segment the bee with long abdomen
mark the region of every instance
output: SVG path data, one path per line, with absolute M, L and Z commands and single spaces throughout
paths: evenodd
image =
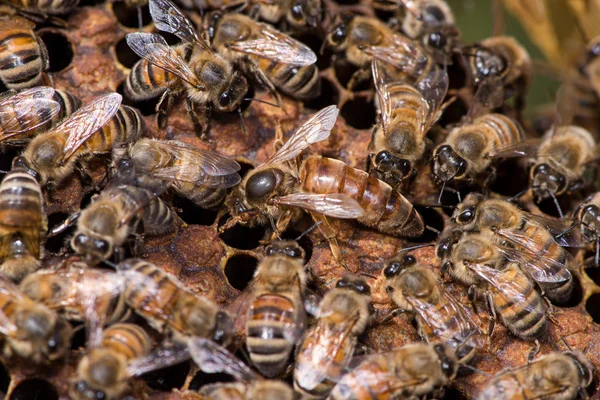
M 421 158 L 426 148 L 427 141 L 425 137 L 431 127 L 440 118 L 442 111 L 442 103 L 448 88 L 448 74 L 443 70 L 436 67 L 415 86 L 397 82 L 388 78 L 377 60 L 373 60 L 372 66 L 380 113 L 380 121 L 374 128 L 369 148 L 370 152 L 367 163 L 367 170 L 391 185 L 396 185 L 406 178 L 412 176 L 416 173 L 415 165 Z
M 161 35 L 148 33 L 131 33 L 127 35 L 126 40 L 131 49 L 143 59 L 134 65 L 126 81 L 125 88 L 126 95 L 134 100 L 145 100 L 162 95 L 157 107 L 158 124 L 161 129 L 166 128 L 168 111 L 176 97 L 185 94 L 188 112 L 197 129 L 204 131 L 206 127 L 201 122 L 197 113 L 195 107 L 199 106 L 203 108 L 202 118 L 206 117 L 209 110 L 213 109 L 223 112 L 230 112 L 239 108 L 242 100 L 248 89 L 247 81 L 242 74 L 238 71 L 224 58 L 212 51 L 208 43 L 198 36 L 193 25 L 173 3 L 167 0 L 151 0 L 149 6 L 156 27 L 160 30 L 174 34 L 183 40 L 183 44 L 175 48 L 170 47 Z
M 392 351 L 368 356 L 354 369 L 342 377 L 333 389 L 328 399 L 332 400 L 353 399 L 396 398 L 417 398 L 432 394 L 455 378 L 459 365 L 458 361 L 451 346 L 444 344 L 424 344 L 416 343 L 407 345 Z
M 241 168 L 237 162 L 215 152 L 194 148 L 182 142 L 142 138 L 137 141 L 129 148 L 128 155 L 140 180 L 142 180 L 144 185 L 156 186 L 167 185 L 180 195 L 190 200 L 200 207 L 211 208 L 219 206 L 225 198 L 227 189 L 238 184 L 241 178 L 237 172 Z
M 294 386 L 297 391 L 311 397 L 322 397 L 328 394 L 347 368 L 353 356 L 358 337 L 364 332 L 371 316 L 370 312 L 371 290 L 368 284 L 360 277 L 351 275 L 346 275 L 336 283 L 335 287 L 327 292 L 319 304 L 316 325 L 307 331 L 302 342 L 297 351 L 294 373 Z
M 289 96 L 304 100 L 314 98 L 320 94 L 320 79 L 318 69 L 315 65 L 317 58 L 310 48 L 267 24 L 259 23 L 244 15 L 231 13 L 214 13 L 209 16 L 211 45 L 215 48 L 217 52 L 249 73 L 254 74 L 258 80 L 274 92 L 278 89 Z
M 410 255 L 400 260 L 392 260 L 383 271 L 386 279 L 386 290 L 400 310 L 407 311 L 414 315 L 418 325 L 420 336 L 428 342 L 443 342 L 449 344 L 456 352 L 457 357 L 461 363 L 465 363 L 472 359 L 478 349 L 483 348 L 486 343 L 480 328 L 475 321 L 476 317 L 471 311 L 464 307 L 441 287 L 433 273 L 417 263 L 415 258 Z
M 589 397 L 585 389 L 592 383 L 594 367 L 581 351 L 554 352 L 545 355 L 521 367 L 504 370 L 493 377 L 476 397 L 477 400 L 505 400 L 519 398 L 557 400 L 562 400 Z

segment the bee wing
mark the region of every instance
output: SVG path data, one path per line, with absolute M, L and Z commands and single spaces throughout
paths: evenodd
M 138 358 L 129 363 L 126 369 L 128 376 L 139 376 L 146 373 L 184 362 L 190 358 L 190 354 L 187 343 L 180 343 L 174 342 L 166 346 L 162 346 L 155 350 L 148 356 Z
M 206 90 L 193 72 L 175 50 L 169 46 L 162 36 L 155 34 L 135 32 L 127 34 L 126 39 L 129 46 L 136 54 L 154 65 L 175 75 L 196 88 L 200 90 Z
M 416 70 L 420 71 L 428 64 L 428 60 L 424 53 L 417 45 L 407 38 L 397 34 L 393 35 L 392 42 L 382 46 L 378 45 L 366 45 L 361 48 L 362 51 L 376 59 L 391 65 L 401 70 L 409 72 Z
M 425 100 L 428 107 L 420 107 L 417 114 L 420 128 L 422 132 L 427 132 L 431 127 L 441 116 L 440 108 L 448 90 L 449 84 L 449 78 L 446 70 L 435 66 L 428 75 L 417 83 L 417 89 L 422 95 Z
M 256 39 L 241 41 L 236 41 L 228 45 L 231 49 L 275 61 L 281 63 L 300 67 L 314 64 L 318 60 L 315 54 L 309 47 L 285 34 L 266 24 L 258 23 L 259 27 L 258 31 L 260 36 Z
M 466 121 L 471 121 L 480 116 L 488 113 L 492 110 L 501 106 L 504 102 L 504 94 L 500 80 L 498 79 L 489 78 L 481 82 L 478 86 L 472 101 L 471 107 L 469 109 L 465 118 Z
M 570 224 L 558 219 L 546 216 L 524 212 L 527 220 L 529 220 L 533 223 L 541 226 L 548 230 L 554 237 L 556 243 L 563 247 L 585 247 L 585 241 L 581 236 L 581 231 L 578 229 L 570 229 Z M 568 233 L 563 235 L 568 229 Z
M 68 136 L 62 152 L 63 161 L 70 158 L 82 144 L 100 129 L 113 117 L 120 107 L 122 96 L 117 93 L 111 93 L 100 97 L 76 111 L 62 123 L 53 129 L 53 131 L 63 133 Z
M 288 161 L 298 156 L 301 152 L 312 144 L 322 141 L 328 138 L 337 118 L 339 111 L 335 105 L 324 108 L 314 115 L 300 127 L 296 131 L 289 139 L 265 164 L 275 164 Z
M 225 373 L 233 376 L 239 381 L 249 382 L 263 379 L 226 349 L 214 342 L 205 338 L 195 337 L 188 341 L 189 352 L 194 361 L 203 372 L 211 374 L 214 373 Z
M 391 98 L 386 77 L 379 60 L 373 59 L 372 64 L 372 74 L 377 95 L 377 99 L 381 118 L 381 125 L 386 132 L 391 123 L 392 105 Z
M 0 102 L 0 118 L 2 129 L 2 135 L 0 135 L 0 141 L 8 139 L 21 133 L 35 129 L 51 121 L 61 110 L 60 104 L 53 99 L 55 92 L 53 88 L 47 87 L 36 87 L 16 94 Z
M 169 0 L 149 0 L 149 8 L 152 19 L 157 29 L 173 34 L 188 43 L 199 44 L 206 49 L 211 51 L 209 45 L 202 39 L 198 35 L 195 27 L 192 23 L 181 11 L 174 3 Z
M 505 158 L 518 157 L 534 157 L 538 156 L 538 149 L 542 139 L 534 138 L 526 139 L 516 143 L 508 145 L 498 148 L 492 153 L 488 154 L 487 157 L 493 159 Z
M 360 205 L 356 200 L 345 194 L 322 194 L 300 193 L 296 193 L 279 197 L 274 200 L 277 203 L 301 208 L 331 217 L 345 219 L 354 219 L 362 217 L 365 213 L 364 209 Z

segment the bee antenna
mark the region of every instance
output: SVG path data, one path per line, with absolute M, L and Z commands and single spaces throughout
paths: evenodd
M 461 366 L 473 371 L 486 377 L 490 377 L 492 376 L 488 373 L 479 369 L 468 364 L 461 364 Z
M 441 231 L 431 226 L 427 225 L 425 225 L 425 229 L 426 229 L 434 233 L 438 236 L 440 236 L 441 235 Z
M 137 15 L 139 30 L 141 31 L 143 27 L 142 9 L 138 5 L 137 10 Z
M 240 117 L 241 123 L 242 128 L 244 135 L 247 135 L 247 133 L 244 121 L 243 115 L 241 109 L 241 107 L 238 107 L 238 113 Z
M 569 345 L 564 338 L 564 336 L 559 337 L 561 338 L 561 340 L 565 345 L 568 349 L 570 351 L 574 350 Z
M 309 233 L 322 224 L 322 221 L 318 221 L 309 228 L 306 230 L 296 238 L 295 237 L 294 241 L 298 241 L 299 240 L 307 234 Z
M 428 204 L 424 203 L 426 204 L 414 204 L 414 205 L 426 208 L 433 208 L 452 209 L 452 210 L 456 209 L 456 206 L 452 205 L 434 204 Z
M 441 205 L 441 202 L 442 196 L 444 192 L 447 180 L 443 180 L 442 183 L 442 185 L 439 196 L 438 197 L 438 204 Z
M 117 269 L 117 265 L 119 264 L 116 264 L 107 260 L 102 260 L 103 263 L 115 269 L 116 271 Z
M 413 246 L 404 248 L 398 251 L 398 253 L 402 253 L 407 252 L 418 249 L 428 247 L 433 247 L 436 245 L 433 243 L 422 243 L 424 244 L 420 244 Z
M 378 277 L 374 275 L 363 272 L 359 272 L 358 274 L 362 276 L 365 276 L 376 280 Z
M 551 196 L 559 214 L 560 219 L 564 219 L 564 215 L 559 203 L 555 195 L 551 190 L 547 189 L 546 188 L 547 193 Z
M 281 108 L 281 106 L 280 105 L 265 101 L 260 99 L 252 98 L 244 98 L 243 101 L 250 101 L 248 102 L 254 101 L 266 104 L 274 107 Z
M 319 55 L 321 55 L 322 56 L 325 50 L 325 48 L 327 45 L 327 40 L 325 40 L 327 39 L 323 40 L 322 45 L 320 47 L 319 51 Z
M 272 229 L 275 234 L 280 241 L 283 240 L 280 236 L 276 227 L 274 220 L 269 216 L 269 221 Z
M 531 188 L 528 187 L 514 195 L 508 199 L 507 200 L 508 202 L 512 202 L 523 195 L 524 194 Z

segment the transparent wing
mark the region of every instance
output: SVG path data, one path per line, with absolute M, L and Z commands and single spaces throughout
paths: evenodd
M 190 356 L 203 372 L 211 374 L 214 373 L 225 373 L 231 375 L 240 381 L 248 382 L 262 378 L 226 349 L 212 341 L 204 338 L 194 337 L 188 341 Z
M 169 0 L 149 0 L 149 9 L 156 28 L 162 31 L 174 34 L 185 42 L 189 43 L 200 44 L 208 50 L 210 49 L 204 40 L 199 37 L 193 24 L 181 11 L 174 3 Z
M 318 112 L 300 127 L 296 131 L 290 138 L 265 164 L 274 164 L 288 161 L 298 156 L 301 152 L 312 144 L 319 142 L 328 138 L 337 118 L 339 111 L 336 106 L 332 105 L 323 109 Z
M 160 347 L 154 351 L 149 356 L 138 358 L 129 363 L 126 369 L 128 376 L 137 376 L 156 370 L 184 362 L 190 358 L 190 354 L 187 343 L 179 343 L 175 342 L 166 347 L 167 346 Z
M 565 221 L 547 216 L 525 212 L 526 219 L 531 221 L 533 223 L 541 226 L 548 230 L 554 237 L 556 243 L 563 247 L 583 247 L 586 245 L 585 241 L 581 236 L 581 231 L 578 229 L 571 229 L 568 233 L 563 235 L 570 227 L 570 223 L 565 223 Z
M 78 109 L 62 123 L 53 129 L 53 131 L 62 133 L 68 136 L 62 153 L 63 160 L 67 159 L 73 155 L 81 145 L 100 129 L 113 117 L 120 107 L 122 96 L 117 93 L 111 93 L 100 97 L 88 104 Z
M 567 281 L 571 279 L 571 274 L 569 270 L 565 268 L 565 265 L 559 261 L 554 260 L 525 251 L 499 246 L 500 252 L 504 254 L 507 259 L 520 264 L 523 268 L 536 282 L 545 283 L 555 283 Z
M 349 219 L 355 219 L 363 216 L 365 212 L 358 202 L 349 196 L 344 194 L 320 194 L 297 193 L 279 197 L 274 199 L 275 203 L 298 207 L 334 218 Z
M 466 121 L 471 121 L 480 116 L 488 113 L 492 110 L 501 106 L 504 102 L 504 93 L 502 89 L 502 85 L 500 79 L 488 78 L 480 83 L 478 86 L 472 101 L 471 107 L 467 113 Z
M 535 157 L 539 155 L 538 151 L 541 140 L 537 138 L 532 138 L 530 139 L 526 139 L 516 143 L 508 145 L 498 148 L 492 153 L 487 155 L 490 159 L 508 158 L 515 157 Z
M 200 90 L 205 90 L 193 72 L 175 50 L 169 46 L 162 36 L 155 34 L 136 32 L 127 34 L 126 39 L 129 46 L 136 54 L 156 66 L 173 74 Z
M 387 80 L 383 69 L 378 60 L 374 59 L 372 62 L 372 73 L 374 82 L 381 119 L 382 127 L 386 132 L 391 122 L 392 106 L 390 93 L 388 89 Z
M 429 62 L 423 51 L 414 43 L 407 38 L 397 34 L 392 37 L 392 41 L 386 45 L 382 46 L 374 45 L 361 47 L 362 51 L 376 59 L 391 65 L 402 70 L 412 74 L 415 70 L 417 76 Z
M 439 118 L 441 114 L 440 108 L 448 90 L 449 84 L 449 79 L 446 70 L 435 66 L 424 78 L 417 83 L 417 89 L 422 95 L 425 100 L 428 107 L 420 107 L 417 114 L 418 119 L 421 132 L 427 132 L 431 127 Z
M 230 44 L 231 49 L 242 52 L 269 59 L 283 64 L 298 66 L 307 66 L 316 63 L 317 59 L 316 55 L 309 47 L 285 34 L 266 24 L 257 23 L 259 26 L 257 30 L 260 35 L 258 38 L 244 41 L 236 41 Z
M 60 104 L 53 99 L 55 92 L 53 88 L 47 87 L 35 87 L 37 88 L 28 89 L 11 96 L 0 103 L 0 122 L 1 130 L 0 141 L 4 140 L 8 138 L 37 128 L 51 121 L 61 110 Z

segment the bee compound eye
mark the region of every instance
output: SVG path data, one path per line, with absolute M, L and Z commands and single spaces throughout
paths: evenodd
M 248 198 L 253 199 L 260 199 L 272 193 L 275 189 L 277 185 L 277 178 L 275 174 L 272 170 L 264 170 L 256 173 L 249 178 L 246 185 L 246 189 Z
M 402 268 L 402 265 L 398 262 L 391 262 L 384 270 L 384 275 L 387 279 L 388 278 L 392 277 L 398 274 Z
M 219 98 L 219 105 L 222 107 L 227 107 L 230 103 L 231 101 L 231 97 L 228 92 L 225 92 L 221 94 Z
M 294 19 L 298 20 L 302 20 L 304 16 L 304 13 L 302 5 L 300 1 L 299 1 L 294 4 L 291 10 L 291 14 Z

